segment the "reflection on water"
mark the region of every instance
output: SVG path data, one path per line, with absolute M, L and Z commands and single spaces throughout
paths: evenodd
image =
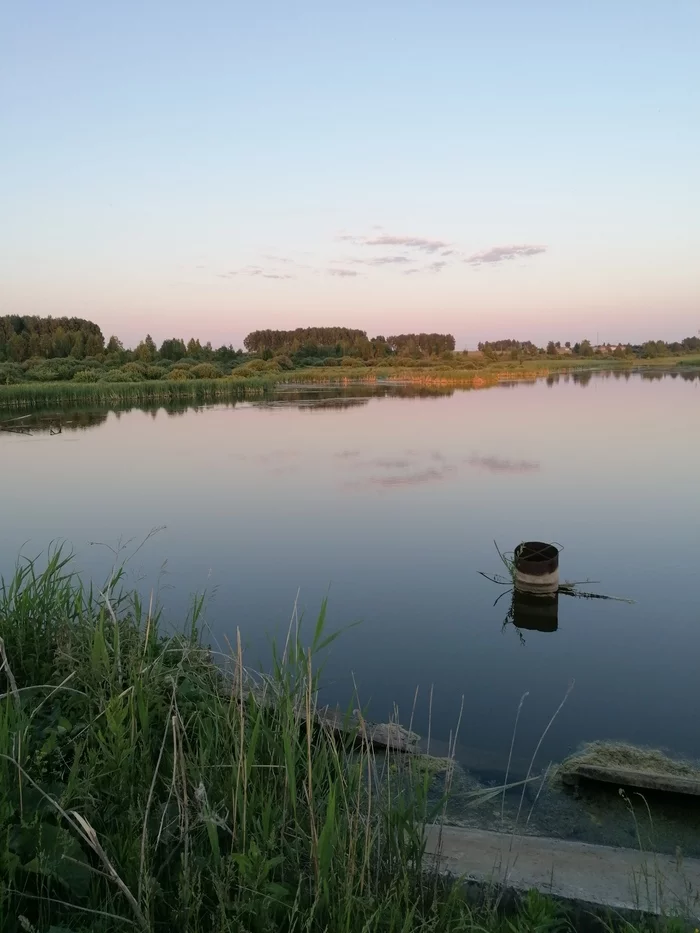
M 519 630 L 537 631 L 547 633 L 556 632 L 558 628 L 559 606 L 559 594 L 544 597 L 520 592 L 514 590 L 511 595 L 511 601 L 503 625 L 504 629 L 511 624 Z
M 134 411 L 148 413 L 153 420 L 162 415 L 171 418 L 178 418 L 214 407 L 221 409 L 233 409 L 237 407 L 253 407 L 265 409 L 291 408 L 306 412 L 343 411 L 365 406 L 373 399 L 388 398 L 423 399 L 438 399 L 452 397 L 457 393 L 501 389 L 522 390 L 539 385 L 537 380 L 503 380 L 491 386 L 466 386 L 420 385 L 381 383 L 352 385 L 344 388 L 325 386 L 281 387 L 268 398 L 260 401 L 236 400 L 221 402 L 214 406 L 155 402 L 139 404 L 128 403 L 91 409 L 75 408 L 40 410 L 27 415 L 9 416 L 0 413 L 0 431 L 7 433 L 55 433 L 59 431 L 82 431 L 103 425 L 111 414 L 117 418 Z M 669 372 L 646 369 L 632 370 L 577 370 L 567 373 L 551 373 L 542 382 L 549 388 L 572 381 L 579 386 L 588 387 L 594 377 L 598 380 L 612 379 L 629 381 L 633 376 L 640 376 L 645 381 L 655 382 L 679 379 L 690 382 L 700 380 L 700 368 L 685 366 Z M 528 472 L 541 468 L 538 461 L 519 461 L 474 455 L 468 461 L 471 466 L 498 472 Z

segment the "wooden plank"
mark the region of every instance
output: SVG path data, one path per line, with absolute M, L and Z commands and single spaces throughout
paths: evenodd
M 562 776 L 565 783 L 571 783 L 580 778 L 588 780 L 614 784 L 652 791 L 700 796 L 700 780 L 692 778 L 654 772 L 641 771 L 625 768 L 594 765 L 581 763 L 573 765 L 571 769 L 567 769 Z
M 337 709 L 324 708 L 316 710 L 314 718 L 319 725 L 330 729 L 338 734 L 347 734 L 357 732 L 358 738 L 362 737 L 375 748 L 383 748 L 404 753 L 413 753 L 418 751 L 417 744 L 419 736 L 396 723 L 373 723 L 356 716 L 349 717 Z

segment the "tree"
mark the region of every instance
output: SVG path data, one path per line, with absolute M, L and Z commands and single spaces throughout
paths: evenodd
M 586 339 L 580 342 L 578 354 L 581 356 L 586 357 L 593 355 L 593 351 L 592 346 L 589 340 Z
M 546 351 L 548 356 L 557 356 L 558 352 L 555 342 L 550 340 L 547 345 Z
M 159 355 L 163 359 L 175 362 L 183 358 L 187 353 L 187 349 L 185 345 L 184 340 L 176 338 L 171 338 L 163 341 L 159 351 Z
M 134 352 L 134 358 L 142 362 L 152 362 L 157 357 L 157 348 L 150 334 L 147 334 L 146 338 L 139 343 Z
M 27 358 L 27 343 L 20 334 L 13 334 L 7 343 L 7 356 L 10 361 L 15 362 L 21 362 Z

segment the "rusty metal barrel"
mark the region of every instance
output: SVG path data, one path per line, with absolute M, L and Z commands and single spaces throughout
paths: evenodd
M 559 586 L 559 550 L 555 545 L 537 541 L 530 541 L 519 544 L 514 553 L 514 586 L 516 591 L 532 595 L 552 597 L 556 596 Z

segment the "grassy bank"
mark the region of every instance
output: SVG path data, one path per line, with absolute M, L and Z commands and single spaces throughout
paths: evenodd
M 183 381 L 152 381 L 121 383 L 101 383 L 83 384 L 70 382 L 29 384 L 0 386 L 0 410 L 45 409 L 70 405 L 102 406 L 158 402 L 163 403 L 204 403 L 261 393 L 269 383 L 267 379 L 234 380 L 224 378 L 220 379 Z
M 428 774 L 401 762 L 381 762 L 357 733 L 341 739 L 311 724 L 319 685 L 314 656 L 328 643 L 322 613 L 305 650 L 297 632 L 291 632 L 268 677 L 253 677 L 245 669 L 239 647 L 226 656 L 214 655 L 197 635 L 198 602 L 183 634 L 166 634 L 161 619 L 134 595 L 120 593 L 118 575 L 101 591 L 85 588 L 57 552 L 41 574 L 28 562 L 0 590 L 0 931 L 46 933 L 125 930 L 271 933 L 275 931 L 345 931 L 351 933 L 482 930 L 491 933 L 550 933 L 567 925 L 559 909 L 542 897 L 532 896 L 506 917 L 496 906 L 470 908 L 461 891 L 422 871 L 423 826 L 440 812 L 441 802 L 428 809 Z
M 640 368 L 639 360 L 587 359 L 539 359 L 521 362 L 460 361 L 448 365 L 443 361 L 421 362 L 417 365 L 319 367 L 315 366 L 294 370 L 264 369 L 240 367 L 230 376 L 207 379 L 152 380 L 120 382 L 27 382 L 0 386 L 0 411 L 49 409 L 70 406 L 103 406 L 148 403 L 202 403 L 260 395 L 279 386 L 373 384 L 381 382 L 478 388 L 508 380 L 531 380 L 557 372 L 562 373 L 586 370 L 614 370 Z M 700 367 L 700 360 L 672 357 L 645 361 L 642 368 Z

